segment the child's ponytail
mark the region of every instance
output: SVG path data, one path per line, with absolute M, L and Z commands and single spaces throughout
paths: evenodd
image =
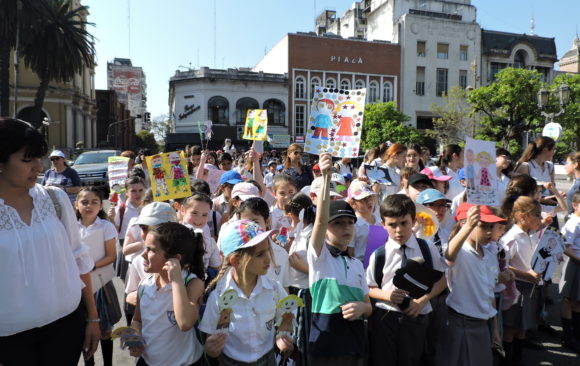
M 230 263 L 229 258 L 225 258 L 219 271 L 215 278 L 211 280 L 209 284 L 207 286 L 204 292 L 205 294 L 209 294 L 215 287 L 218 281 L 224 277 L 228 270 L 232 267 Z

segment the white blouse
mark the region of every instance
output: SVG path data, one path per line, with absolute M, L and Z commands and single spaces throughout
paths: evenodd
M 81 291 L 84 285 L 79 275 L 91 272 L 94 264 L 87 247 L 81 242 L 76 216 L 66 192 L 59 190 L 53 190 L 62 208 L 62 219 L 58 219 L 52 200 L 44 187 L 37 184 L 28 191 L 33 200 L 33 208 L 30 226 L 23 222 L 16 210 L 0 199 L 0 294 L 0 336 L 7 336 L 49 324 L 71 313 L 78 307 L 81 300 Z

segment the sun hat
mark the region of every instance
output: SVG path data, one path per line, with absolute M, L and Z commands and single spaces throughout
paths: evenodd
M 236 184 L 235 184 L 232 190 L 231 195 L 232 198 L 238 198 L 243 201 L 247 200 L 247 199 L 256 197 L 260 197 L 260 193 L 258 188 L 254 184 L 247 182 L 241 182 Z
M 223 234 L 220 234 L 221 242 L 221 251 L 224 257 L 225 257 L 238 250 L 244 248 L 248 248 L 260 244 L 265 239 L 269 237 L 276 230 L 263 231 L 261 227 L 253 221 L 247 220 L 239 220 L 227 224 Z
M 49 158 L 55 157 L 59 157 L 64 159 L 65 158 L 65 154 L 60 150 L 53 150 L 49 156 Z
M 176 222 L 177 220 L 175 211 L 171 205 L 167 203 L 163 202 L 153 202 L 142 208 L 141 212 L 135 223 L 137 225 L 142 225 L 153 226 L 158 225 L 162 223 L 169 222 Z
M 430 188 L 423 191 L 418 195 L 416 199 L 416 203 L 421 204 L 423 204 L 435 202 L 440 200 L 444 200 L 450 202 L 452 201 L 449 199 L 438 190 L 431 188 Z
M 377 194 L 371 190 L 369 185 L 362 181 L 356 179 L 352 181 L 352 182 L 348 190 L 348 199 L 361 200 L 365 198 Z
M 319 196 L 322 188 L 323 182 L 323 177 L 316 177 L 312 182 L 309 192 L 313 193 Z M 337 192 L 336 187 L 336 183 L 331 180 L 330 183 L 330 196 L 332 196 L 343 197 L 338 193 Z
M 494 212 L 486 205 L 479 205 L 480 211 L 480 221 L 488 223 L 504 222 L 508 221 L 506 219 L 496 216 Z M 460 204 L 457 210 L 455 218 L 456 221 L 460 221 L 467 218 L 467 213 L 471 207 L 476 205 L 465 202 Z
M 342 200 L 334 200 L 330 202 L 329 212 L 329 216 L 328 223 L 340 217 L 346 216 L 347 217 L 353 218 L 356 223 L 357 218 L 356 214 L 353 208 L 346 201 Z
M 226 183 L 234 185 L 238 183 L 242 182 L 242 178 L 240 174 L 236 171 L 235 170 L 231 170 L 226 172 L 221 176 L 220 181 L 220 185 L 226 184 Z
M 429 168 L 424 168 L 421 172 L 421 173 L 426 175 L 430 180 L 443 181 L 448 181 L 452 179 L 452 177 L 447 175 L 444 175 L 439 172 L 435 173 Z

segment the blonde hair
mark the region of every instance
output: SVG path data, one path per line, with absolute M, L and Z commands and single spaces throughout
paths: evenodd
M 486 157 L 490 163 L 491 162 L 493 161 L 493 160 L 490 154 L 484 151 L 482 151 L 477 154 L 476 159 L 477 162 L 481 162 L 480 161 L 482 157 Z
M 301 150 L 299 151 L 304 151 L 304 150 L 300 145 L 293 143 L 295 144 L 291 144 L 286 151 L 286 156 L 284 162 L 284 168 L 287 169 L 291 167 L 291 159 L 290 157 L 294 151 Z M 302 165 L 301 163 L 300 161 L 300 165 Z
M 511 214 L 511 219 L 517 224 L 516 215 L 519 213 L 526 215 L 531 214 L 535 210 L 540 209 L 541 211 L 541 206 L 539 202 L 533 198 L 528 196 L 522 196 L 517 198 L 517 199 L 514 203 L 513 208 Z

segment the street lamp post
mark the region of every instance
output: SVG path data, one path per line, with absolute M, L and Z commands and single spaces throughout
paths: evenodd
M 545 136 L 550 137 L 557 141 L 558 141 L 562 133 L 562 126 L 554 121 L 555 118 L 563 114 L 565 106 L 569 103 L 570 95 L 570 87 L 563 82 L 558 89 L 558 95 L 560 107 L 560 111 L 547 113 L 544 109 L 548 106 L 550 95 L 550 91 L 549 91 L 543 87 L 537 92 L 537 104 L 543 117 L 545 117 L 545 125 L 542 134 Z
M 107 134 L 107 143 L 110 144 L 111 144 L 110 136 L 111 134 L 111 127 L 115 125 L 123 123 L 129 121 L 131 121 L 135 118 L 133 117 L 130 118 L 113 122 L 108 125 Z

